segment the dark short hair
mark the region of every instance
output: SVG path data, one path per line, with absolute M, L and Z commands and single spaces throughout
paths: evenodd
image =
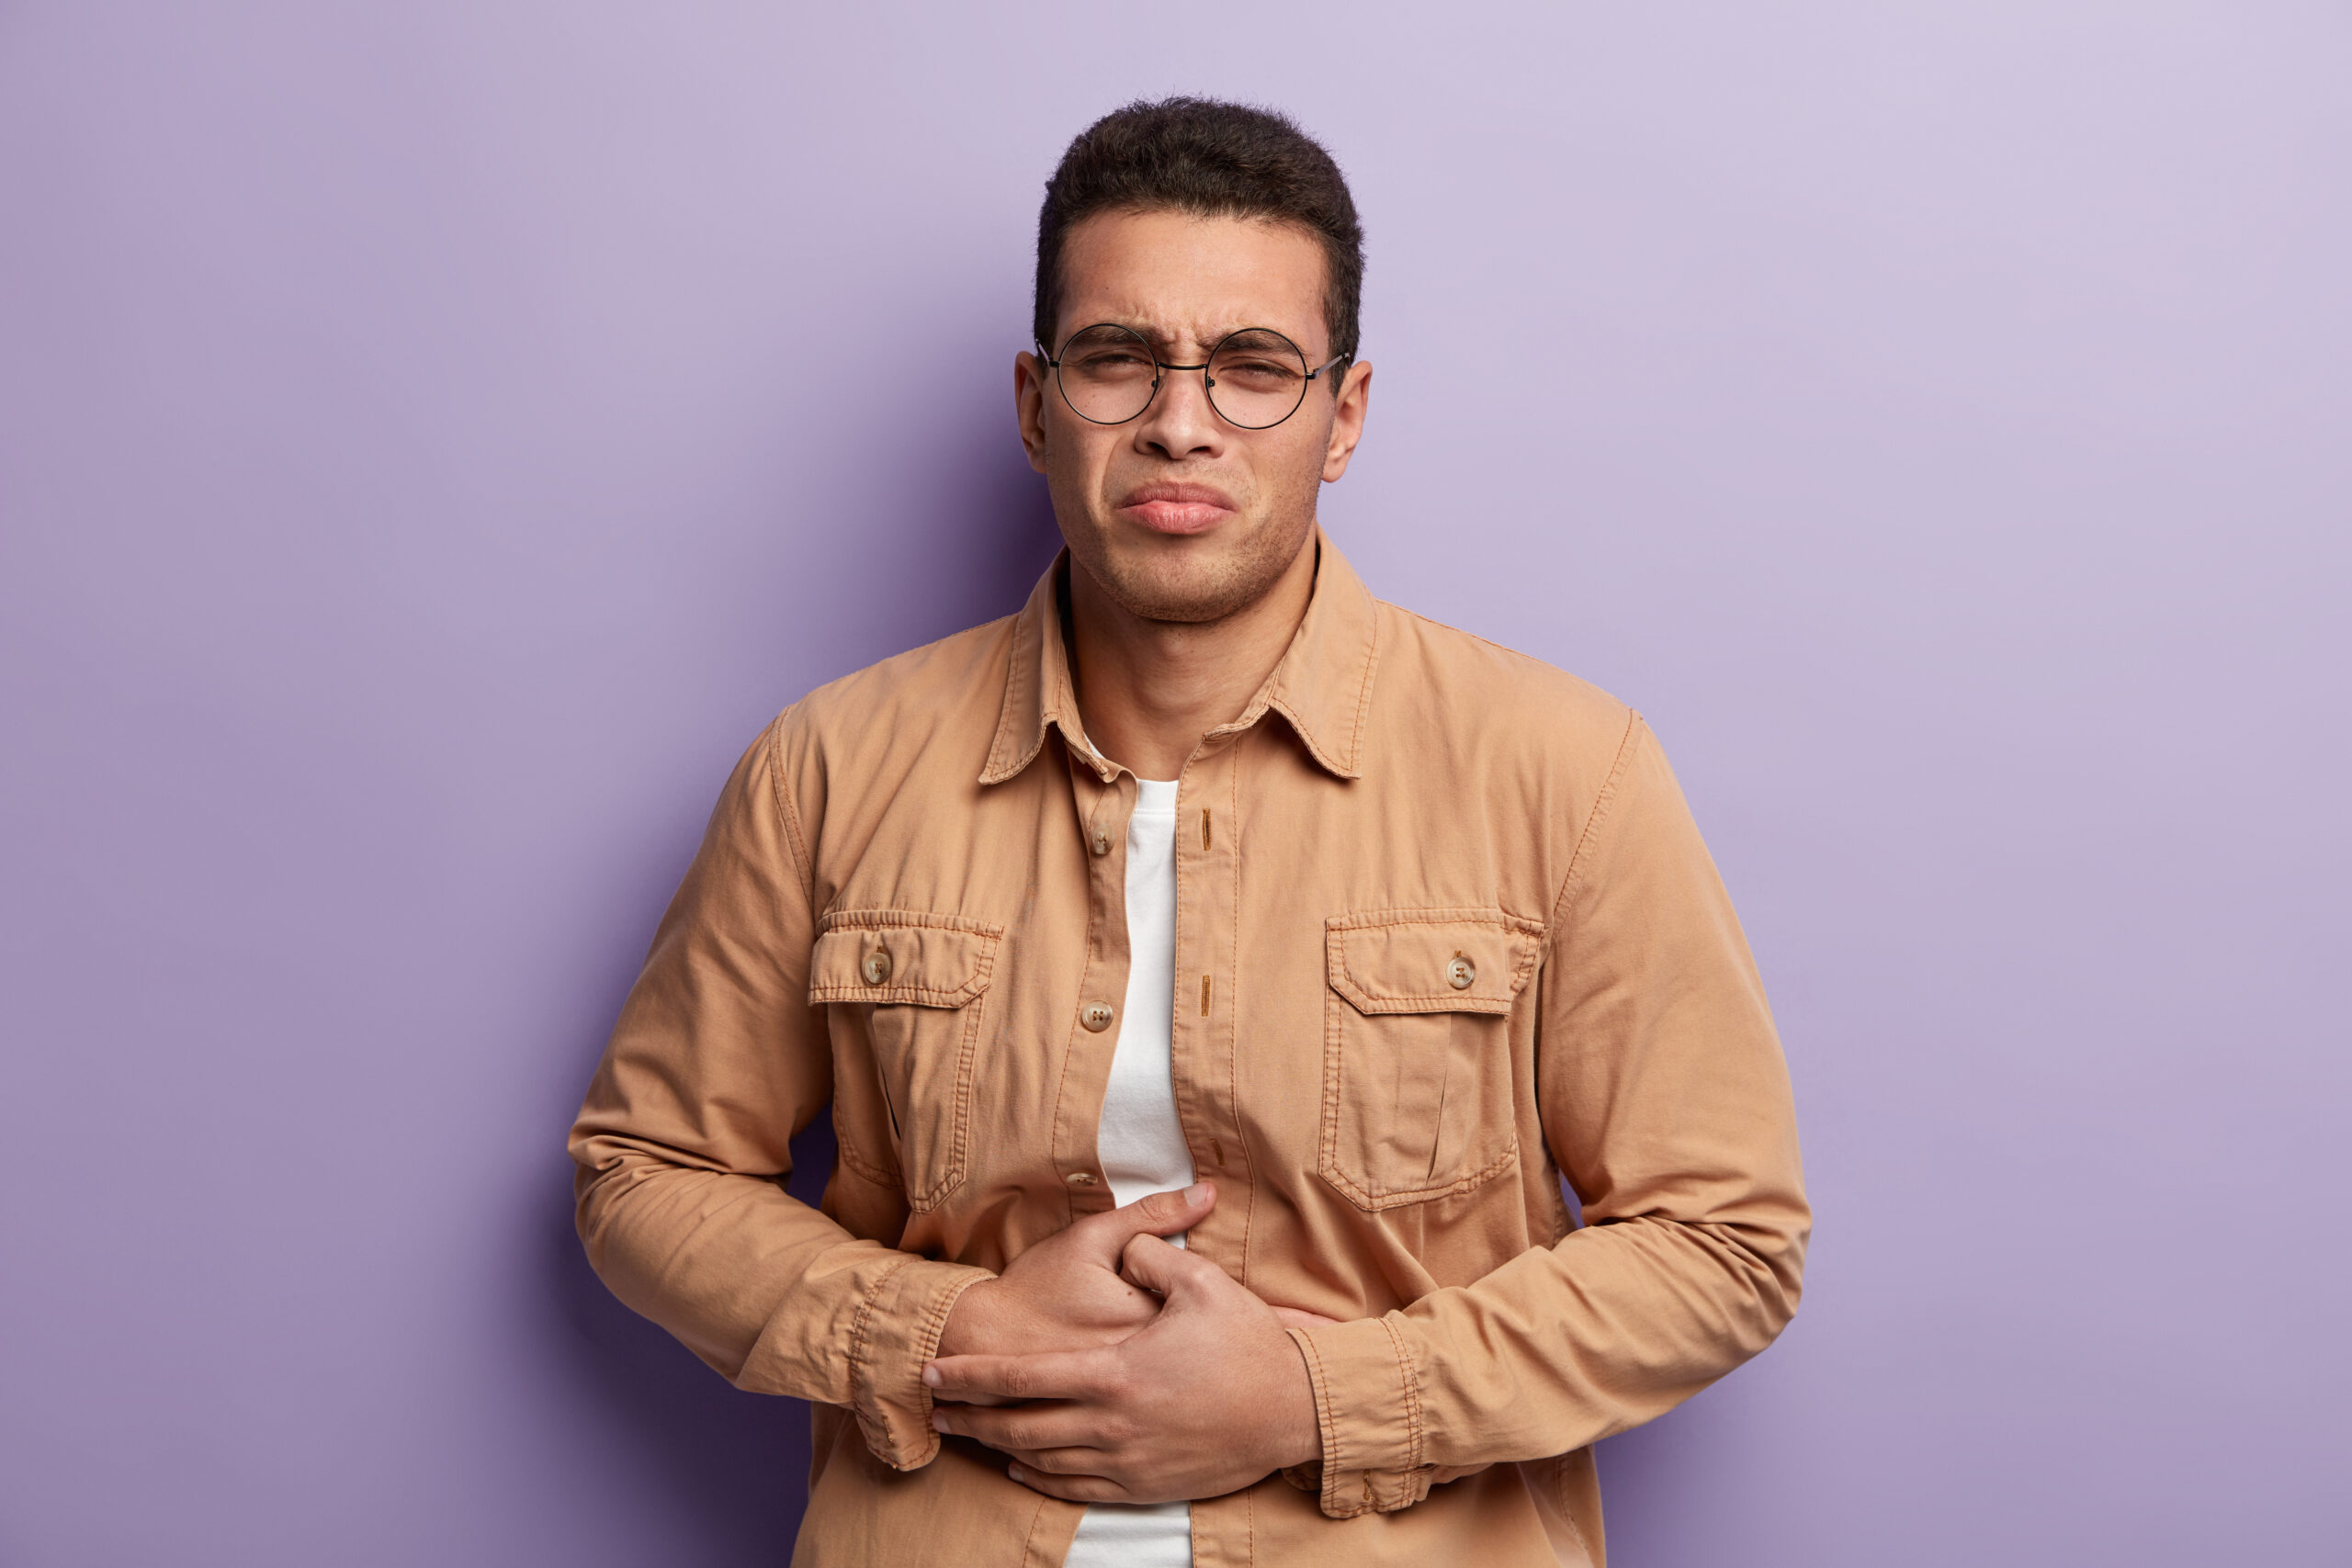
M 1071 141 L 1046 186 L 1038 223 L 1034 329 L 1037 343 L 1051 350 L 1061 294 L 1060 258 L 1068 233 L 1078 222 L 1100 213 L 1174 210 L 1200 216 L 1264 219 L 1296 225 L 1318 240 L 1327 260 L 1324 310 L 1331 353 L 1352 360 L 1357 350 L 1363 257 L 1362 227 L 1344 176 L 1329 152 L 1283 114 L 1268 109 L 1188 96 L 1137 101 L 1103 116 Z

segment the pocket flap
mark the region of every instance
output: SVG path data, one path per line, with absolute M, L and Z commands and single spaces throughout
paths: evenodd
M 1533 969 L 1541 943 L 1543 924 L 1495 909 L 1389 910 L 1333 918 L 1326 923 L 1329 985 L 1363 1014 L 1461 1011 L 1507 1014 Z
M 811 954 L 809 1002 L 854 1002 L 961 1008 L 987 990 L 1002 929 L 957 916 L 899 910 L 835 911 L 824 918 Z

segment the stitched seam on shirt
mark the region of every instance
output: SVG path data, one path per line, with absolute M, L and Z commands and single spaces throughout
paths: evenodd
M 962 915 L 932 911 L 880 908 L 831 910 L 821 917 L 817 927 L 821 935 L 846 930 L 890 930 L 932 928 L 989 937 L 1001 937 L 1005 931 L 1004 925 Z
M 959 1009 L 986 992 L 992 980 L 994 962 L 1001 944 L 1002 927 L 966 917 L 879 908 L 876 910 L 834 910 L 819 921 L 819 941 L 846 932 L 873 932 L 905 930 L 941 930 L 981 938 L 970 974 L 955 987 L 928 987 L 902 982 L 872 987 L 862 980 L 811 980 L 809 1002 L 845 1002 L 891 1005 L 910 1003 Z
M 1374 997 L 1351 971 L 1347 971 L 1344 957 L 1341 964 L 1349 980 L 1372 999 L 1358 1008 L 1369 1015 L 1421 1010 L 1406 1008 L 1401 1004 L 1449 1003 L 1446 1007 L 1428 1010 L 1483 1013 L 1500 1016 L 1508 1014 L 1511 1010 L 1509 998 L 1468 996 L 1460 991 L 1419 993 L 1403 992 Z
M 1377 1212 L 1464 1194 L 1477 1188 L 1509 1168 L 1520 1157 L 1515 1136 L 1512 1145 L 1487 1165 L 1458 1178 L 1442 1186 L 1377 1191 L 1363 1187 L 1332 1165 L 1319 1170 L 1324 1179 L 1363 1210 Z
M 1318 1175 L 1359 1208 L 1372 1213 L 1467 1193 L 1510 1168 L 1519 1156 L 1517 1139 L 1486 1164 L 1437 1186 L 1374 1190 L 1341 1169 L 1337 1155 L 1346 1015 L 1340 1000 L 1367 1016 L 1387 1015 L 1406 1010 L 1375 1002 L 1366 1007 L 1335 983 L 1328 986 L 1323 1113 L 1318 1140 Z M 1358 993 L 1363 988 L 1348 967 L 1344 934 L 1351 931 L 1410 925 L 1476 923 L 1538 938 L 1515 958 L 1513 996 L 1477 1006 L 1464 1006 L 1457 994 L 1394 998 L 1399 1001 L 1442 1001 L 1453 1004 L 1445 1010 L 1501 1018 L 1515 1010 L 1517 993 L 1537 957 L 1544 927 L 1539 922 L 1493 908 L 1444 907 L 1383 911 L 1333 918 L 1327 921 L 1327 971 L 1334 967 Z
M 1417 1374 L 1400 1332 L 1390 1316 L 1384 1315 L 1380 1320 L 1391 1341 L 1392 1348 L 1397 1359 L 1408 1427 L 1407 1470 L 1418 1468 L 1422 1461 L 1422 1411 Z
M 1331 1510 L 1338 1499 L 1339 1479 L 1344 1468 L 1340 1460 L 1340 1449 L 1335 1424 L 1330 1415 L 1329 1380 L 1311 1336 L 1294 1330 L 1294 1341 L 1302 1346 L 1306 1353 L 1316 1400 L 1317 1422 L 1323 1438 L 1323 1494 L 1319 1500 L 1329 1517 L 1352 1517 L 1363 1511 L 1360 1503 L 1351 1498 L 1344 1511 L 1334 1515 Z
M 808 998 L 811 1004 L 843 1003 L 869 1003 L 880 1006 L 901 1005 L 929 1006 L 939 1011 L 957 1011 L 970 1006 L 985 991 L 985 987 L 952 991 L 930 991 L 909 987 L 895 987 L 888 990 L 847 986 L 829 986 L 812 988 Z
M 922 1360 L 928 1361 L 936 1358 L 939 1342 L 948 1317 L 965 1292 L 980 1281 L 981 1275 L 970 1275 L 938 1292 L 931 1308 L 926 1314 L 921 1338 L 916 1348 Z M 933 1402 L 927 1387 L 917 1378 L 925 1416 Z
M 876 1300 L 896 1275 L 914 1260 L 909 1257 L 888 1266 L 861 1300 L 854 1325 L 847 1359 L 851 1374 L 853 1400 L 856 1397 L 858 1382 L 862 1375 L 865 1383 L 867 1401 L 874 1408 L 873 1419 L 888 1446 L 895 1443 L 878 1390 L 875 1386 L 871 1368 L 865 1359 L 865 1339 Z M 861 1427 L 865 1426 L 864 1412 L 860 1410 Z
M 929 1213 L 961 1187 L 967 1175 L 968 1107 L 975 1056 L 984 1003 L 977 1001 L 961 1010 L 964 1025 L 958 1048 L 950 1145 L 945 1168 L 933 1174 L 931 1182 L 918 1192 L 910 1185 L 904 1189 L 910 1209 L 917 1213 Z
M 1063 1042 L 1051 1120 L 1048 1124 L 1048 1158 L 1059 1168 L 1063 1105 L 1067 1098 L 1071 1065 L 1077 1055 L 1080 1022 L 1074 1018 Z M 1078 982 L 1078 997 L 1084 998 L 1094 963 L 1094 942 L 1097 927 L 1102 917 L 1090 888 L 1087 898 L 1088 917 L 1081 945 L 1082 961 Z M 1069 773 L 1078 765 L 1074 754 L 1065 750 L 1066 771 L 1074 813 L 1081 804 L 1075 778 Z M 1065 1211 L 1073 1224 L 1079 1215 L 1074 1192 L 1066 1179 L 1058 1183 L 1062 1190 Z M 1095 874 L 1090 863 L 1086 875 L 1091 880 Z
M 1327 922 L 1333 930 L 1379 929 L 1390 926 L 1450 923 L 1479 923 L 1503 926 L 1528 934 L 1540 934 L 1544 928 L 1543 921 L 1515 914 L 1498 906 L 1445 906 L 1372 910 L 1334 917 Z
M 1023 1540 L 1021 1561 L 1024 1566 L 1030 1562 L 1036 1531 L 1051 1501 L 1051 1497 L 1041 1495 Z
M 1382 605 L 1426 625 L 1480 644 L 1514 660 L 1531 664 L 1543 665 L 1544 661 L 1521 650 L 1405 606 L 1384 601 L 1376 601 Z
M 1338 947 L 1341 972 L 1374 1010 L 1393 1002 L 1450 1001 L 1455 1005 L 1444 1010 L 1494 1010 L 1494 1004 L 1501 1003 L 1500 1011 L 1510 1011 L 1517 991 L 1503 997 L 1470 996 L 1460 990 L 1381 994 L 1374 991 L 1363 977 L 1357 976 L 1350 962 L 1344 941 Z M 1506 916 L 1501 919 L 1385 919 L 1361 926 L 1340 926 L 1339 931 L 1383 929 L 1394 927 L 1477 924 L 1498 926 L 1537 940 L 1527 944 L 1527 952 L 1515 953 L 1510 976 L 1514 982 L 1521 981 L 1531 964 L 1530 953 L 1539 944 L 1544 928 L 1540 924 Z
M 953 989 L 937 989 L 906 986 L 868 987 L 852 983 L 829 984 L 812 987 L 808 996 L 811 1002 L 868 1002 L 879 1005 L 906 1004 L 930 1005 L 950 1011 L 969 1004 L 986 990 L 989 980 L 984 973 Z
M 814 908 L 813 861 L 808 850 L 795 806 L 784 785 L 784 762 L 781 740 L 784 719 L 793 711 L 789 708 L 771 725 L 768 733 L 771 792 L 786 831 L 787 845 L 795 859 L 804 894 L 812 912 Z
M 1351 738 L 1349 773 L 1357 773 L 1367 719 L 1372 688 L 1379 650 L 1380 601 L 1372 600 L 1370 641 L 1364 655 L 1364 663 L 1353 728 Z
M 1452 908 L 1386 911 L 1335 918 L 1327 924 L 1331 938 L 1326 951 L 1336 957 L 1338 971 L 1348 982 L 1350 1000 L 1367 1015 L 1415 1010 L 1417 1004 L 1442 1002 L 1450 1004 L 1441 1010 L 1503 1014 L 1515 1010 L 1518 994 L 1534 967 L 1546 929 L 1542 922 L 1493 908 Z M 1449 924 L 1473 924 L 1494 927 L 1535 939 L 1522 947 L 1515 943 L 1509 996 L 1468 998 L 1459 991 L 1377 995 L 1352 971 L 1346 945 L 1338 933 L 1353 931 Z
M 1176 1083 L 1175 1077 L 1179 1033 L 1184 1029 L 1182 1002 L 1185 987 L 1171 973 L 1173 984 L 1169 1012 L 1171 1100 L 1188 1161 L 1198 1178 L 1200 1166 L 1192 1154 L 1210 1136 L 1207 1121 L 1214 1108 L 1204 1111 L 1200 1101 L 1208 1097 L 1205 1087 L 1193 1082 Z M 1187 875 L 1182 832 L 1176 807 L 1165 816 L 1171 825 L 1170 870 L 1176 887 L 1171 939 L 1171 964 L 1181 970 L 1193 924 L 1185 894 L 1193 878 Z M 1205 1043 L 1189 1055 L 1206 1058 L 1213 1048 L 1215 1018 L 1196 1026 Z M 1135 962 L 1133 926 L 1127 929 L 1129 976 L 1133 976 Z M 1139 804 L 1130 814 L 1130 835 L 1134 817 L 1144 815 Z M 1123 919 L 1125 913 L 1125 887 L 1121 898 Z
M 1266 707 L 1282 714 L 1305 748 L 1318 765 L 1332 773 L 1344 777 L 1353 777 L 1356 770 L 1332 757 L 1316 738 L 1311 728 L 1284 698 L 1275 697 L 1267 700 Z
M 1519 1154 L 1517 1139 L 1486 1165 L 1440 1186 L 1378 1191 L 1366 1188 L 1343 1169 L 1337 1158 L 1340 1108 L 1343 1096 L 1341 1080 L 1344 1062 L 1343 1031 L 1346 1015 L 1339 990 L 1327 987 L 1323 1111 L 1318 1134 L 1317 1175 L 1362 1210 L 1374 1212 L 1458 1195 L 1476 1189 L 1512 1165 Z M 1337 944 L 1340 932 L 1327 930 L 1327 944 Z
M 796 807 L 784 784 L 783 729 L 794 708 L 788 708 L 770 724 L 766 738 L 770 766 L 771 796 L 786 829 L 788 849 L 795 859 L 805 900 L 813 914 L 815 902 L 813 864 Z M 840 1156 L 854 1171 L 877 1185 L 903 1190 L 895 1175 L 865 1160 L 843 1128 L 837 1100 L 832 1108 L 837 1148 Z
M 1629 708 L 1626 728 L 1611 767 L 1594 803 L 1554 903 L 1551 924 L 1555 933 L 1591 846 L 1611 806 L 1637 741 L 1645 728 L 1639 713 Z
M 1023 637 L 1020 618 L 1016 614 L 1009 657 L 1004 697 L 1001 705 L 1001 720 L 980 776 L 980 783 L 1004 782 L 1026 766 L 1042 745 L 1044 723 L 1042 698 L 1035 739 L 1036 742 L 1021 760 L 1018 767 L 1005 768 L 1005 759 L 1012 744 L 1017 744 L 1008 722 L 1020 684 L 1021 669 L 1027 653 L 1027 639 Z
M 1341 1080 L 1344 1066 L 1340 1038 L 1342 1000 L 1338 992 L 1327 987 L 1323 1102 L 1318 1142 L 1318 1171 L 1345 1195 L 1360 1202 L 1367 1198 L 1341 1173 L 1337 1157 L 1339 1122 L 1342 1098 Z M 1327 942 L 1337 943 L 1337 933 L 1327 933 Z
M 1034 1513 L 1028 1529 L 1024 1535 L 1020 1561 L 1024 1566 L 1030 1562 L 1036 1529 L 1045 1506 L 1045 1499 L 1041 1496 L 1037 1508 Z
M 843 1132 L 838 1100 L 835 1100 L 834 1122 L 838 1152 L 841 1158 L 854 1172 L 875 1185 L 904 1196 L 904 1185 L 899 1174 L 884 1168 L 865 1158 L 858 1150 L 854 1140 Z
M 1225 1111 L 1231 1120 L 1244 1170 L 1246 1200 L 1244 1208 L 1239 1281 L 1247 1286 L 1257 1186 L 1254 1178 L 1254 1160 L 1249 1149 L 1246 1126 L 1238 1112 L 1238 1043 L 1240 992 L 1238 961 L 1240 826 L 1238 808 L 1238 781 L 1244 759 L 1245 736 L 1236 739 L 1228 766 L 1228 847 L 1225 852 L 1234 870 L 1229 879 L 1227 987 L 1225 1011 L 1214 1021 L 1223 1024 L 1227 1043 L 1228 1098 Z

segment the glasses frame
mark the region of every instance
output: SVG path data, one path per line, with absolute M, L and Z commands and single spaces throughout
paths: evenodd
M 1306 356 L 1295 342 L 1275 329 L 1244 326 L 1225 333 L 1212 345 L 1209 357 L 1196 366 L 1162 361 L 1148 339 L 1134 328 L 1119 322 L 1101 321 L 1076 329 L 1064 339 L 1063 350 L 1079 336 L 1102 327 L 1114 328 L 1136 339 L 1151 357 L 1155 368 L 1150 391 L 1136 412 L 1119 421 L 1097 420 L 1083 412 L 1070 396 L 1062 378 L 1062 361 L 1040 342 L 1037 345 L 1042 362 L 1055 372 L 1055 384 L 1068 408 L 1080 419 L 1098 426 L 1114 427 L 1135 422 L 1149 411 L 1167 371 L 1203 371 L 1204 399 L 1218 418 L 1238 430 L 1260 431 L 1276 428 L 1302 408 L 1313 382 L 1329 371 L 1354 357 L 1342 353 L 1305 372 L 1298 399 L 1288 412 L 1267 424 L 1250 425 L 1235 421 L 1218 406 L 1214 393 L 1215 382 L 1205 373 L 1224 345 L 1236 337 L 1251 333 L 1270 333 L 1290 346 L 1304 366 Z

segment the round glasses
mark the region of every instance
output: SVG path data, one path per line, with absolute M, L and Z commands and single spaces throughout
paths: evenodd
M 1242 430 L 1263 430 L 1283 423 L 1303 404 L 1309 384 L 1349 357 L 1341 354 L 1311 369 L 1295 344 L 1273 329 L 1240 328 L 1219 340 L 1201 365 L 1179 365 L 1159 361 L 1147 339 L 1131 328 L 1105 321 L 1081 329 L 1067 339 L 1058 356 L 1045 355 L 1066 402 L 1080 417 L 1097 424 L 1118 425 L 1138 418 L 1151 403 L 1166 371 L 1204 371 L 1206 398 L 1218 416 Z

